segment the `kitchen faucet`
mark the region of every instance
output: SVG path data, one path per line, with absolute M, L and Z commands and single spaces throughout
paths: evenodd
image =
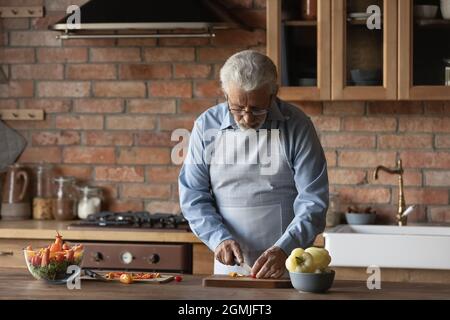
M 393 169 L 388 168 L 383 166 L 378 166 L 374 172 L 373 176 L 376 181 L 378 178 L 378 172 L 381 170 L 386 172 L 390 174 L 399 174 L 398 187 L 399 191 L 398 198 L 398 209 L 396 217 L 397 222 L 399 226 L 407 226 L 407 214 L 405 214 L 405 207 L 406 207 L 404 195 L 403 179 L 403 175 L 404 171 L 402 165 L 402 161 L 400 158 L 397 162 L 397 168 Z

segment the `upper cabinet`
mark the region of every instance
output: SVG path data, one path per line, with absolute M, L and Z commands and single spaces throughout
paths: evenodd
M 450 0 L 442 1 L 442 5 L 446 3 L 446 8 L 441 8 L 436 11 L 431 10 L 426 17 L 418 5 L 425 2 L 414 0 L 399 0 L 399 19 L 398 23 L 399 33 L 399 99 L 404 100 L 446 100 L 450 99 Z M 440 1 L 432 1 L 434 5 L 439 6 Z M 443 20 L 443 15 L 447 18 Z
M 407 0 L 267 0 L 267 52 L 277 65 L 280 75 L 280 98 L 287 100 L 310 100 L 314 101 L 339 100 L 439 100 L 450 98 L 450 83 L 446 83 L 445 75 L 446 63 L 450 74 L 450 20 L 443 20 L 439 8 L 431 18 L 422 17 L 421 7 L 415 6 L 424 1 Z

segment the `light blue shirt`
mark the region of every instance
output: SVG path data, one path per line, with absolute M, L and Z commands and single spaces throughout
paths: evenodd
M 280 247 L 288 256 L 293 249 L 300 247 L 306 248 L 312 245 L 317 235 L 323 232 L 325 225 L 325 218 L 328 205 L 329 194 L 327 168 L 325 156 L 311 119 L 298 108 L 276 98 L 272 104 L 262 129 L 270 128 L 271 120 L 277 120 L 277 129 L 284 132 L 284 146 L 290 165 L 293 170 L 295 184 L 298 194 L 293 204 L 295 216 L 281 237 L 274 245 Z M 218 131 L 238 127 L 225 102 L 211 108 L 198 117 L 190 137 L 188 153 L 179 176 L 179 190 L 181 209 L 194 234 L 213 251 L 223 240 L 234 239 L 225 225 L 216 205 L 211 189 L 208 161 L 205 159 L 206 149 L 210 143 L 214 142 L 211 138 L 211 131 Z

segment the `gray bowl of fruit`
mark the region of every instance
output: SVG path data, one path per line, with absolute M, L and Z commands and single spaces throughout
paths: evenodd
M 294 249 L 286 261 L 286 267 L 289 272 L 291 282 L 294 288 L 299 292 L 316 293 L 325 293 L 332 287 L 336 272 L 328 268 L 331 260 L 328 250 L 321 248 L 312 247 L 305 250 L 300 248 Z
M 346 218 L 348 224 L 353 225 L 371 225 L 375 223 L 376 217 L 376 211 L 373 211 L 372 208 L 361 209 L 349 207 L 347 213 L 345 214 Z

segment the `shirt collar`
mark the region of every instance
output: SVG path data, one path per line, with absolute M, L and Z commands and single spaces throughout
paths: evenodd
M 280 101 L 277 97 L 276 99 L 273 99 L 271 106 L 267 115 L 266 122 L 269 121 L 285 121 L 286 117 L 282 114 L 279 108 Z M 235 129 L 239 128 L 235 121 L 233 116 L 229 111 L 228 107 L 227 102 L 224 102 L 225 108 L 225 114 L 224 119 L 221 125 L 220 130 L 222 130 L 227 129 L 231 127 Z

